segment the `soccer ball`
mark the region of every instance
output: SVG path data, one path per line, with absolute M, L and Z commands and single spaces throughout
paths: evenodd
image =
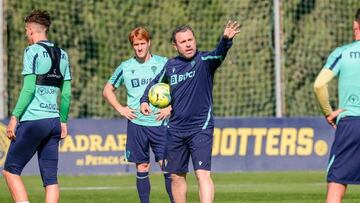
M 150 88 L 148 95 L 150 103 L 154 106 L 158 108 L 164 108 L 168 106 L 170 104 L 171 100 L 170 91 L 170 87 L 168 84 L 162 83 L 157 83 Z

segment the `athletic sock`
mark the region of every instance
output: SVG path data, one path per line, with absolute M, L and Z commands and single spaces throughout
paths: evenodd
M 172 197 L 171 182 L 171 174 L 166 172 L 164 172 L 165 185 L 166 189 L 167 192 L 171 203 L 174 203 L 175 202 L 173 196 Z
M 138 194 L 140 199 L 141 203 L 149 203 L 150 191 L 151 190 L 149 178 L 149 172 L 137 172 L 136 182 Z

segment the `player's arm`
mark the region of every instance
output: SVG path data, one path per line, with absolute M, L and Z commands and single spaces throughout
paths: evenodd
M 323 69 L 319 74 L 316 79 L 314 85 L 314 91 L 321 110 L 321 111 L 325 117 L 328 123 L 335 128 L 336 128 L 336 119 L 338 115 L 342 112 L 343 112 L 343 109 L 338 109 L 334 111 L 333 110 L 331 106 L 329 101 L 329 97 L 327 85 L 335 76 L 333 72 L 331 70 L 327 69 Z
M 229 21 L 226 26 L 224 30 L 223 36 L 221 37 L 220 41 L 217 46 L 216 49 L 202 56 L 201 59 L 204 61 L 208 61 L 211 69 L 216 70 L 221 64 L 225 58 L 229 49 L 231 48 L 232 44 L 232 40 L 240 31 L 240 24 L 239 24 L 235 21 Z
M 340 70 L 342 66 L 342 53 L 344 49 L 343 48 L 345 47 L 339 47 L 332 51 L 328 58 L 324 67 L 318 75 L 314 83 L 314 89 L 315 95 L 320 107 L 321 111 L 326 118 L 327 122 L 334 127 L 335 127 L 335 122 L 336 118 L 338 115 L 342 110 L 337 110 L 333 111 L 329 101 L 329 97 L 327 85 L 334 77 L 339 75 L 340 74 Z
M 167 77 L 166 74 L 166 67 L 168 63 L 166 63 L 160 73 L 149 83 L 144 92 L 143 95 L 140 99 L 140 105 L 141 103 L 140 109 L 141 113 L 145 115 L 149 115 L 151 112 L 151 110 L 148 103 L 149 103 L 149 101 L 148 94 L 151 87 L 156 84 L 160 82 L 168 83 Z
M 326 116 L 330 115 L 333 111 L 329 101 L 328 89 L 327 85 L 334 77 L 334 75 L 332 71 L 328 69 L 322 69 L 318 76 L 317 77 L 314 84 L 314 91 L 322 113 L 323 113 L 324 116 Z
M 62 85 L 61 87 L 60 112 L 60 119 L 62 132 L 61 135 L 61 139 L 65 138 L 67 135 L 67 126 L 68 116 L 70 108 L 71 100 L 71 81 L 69 80 L 65 80 Z
M 32 74 L 30 74 L 24 76 L 24 81 L 23 86 L 18 99 L 14 110 L 13 110 L 11 118 L 9 123 L 7 127 L 7 137 L 11 140 L 15 139 L 15 128 L 18 120 L 25 111 L 28 106 L 32 100 L 35 94 L 36 80 L 36 75 Z
M 135 110 L 131 109 L 127 106 L 124 106 L 119 103 L 116 97 L 115 92 L 116 89 L 115 88 L 112 84 L 108 83 L 104 86 L 103 95 L 106 100 L 116 111 L 120 113 L 120 115 L 121 115 L 130 120 L 131 120 L 137 117 L 136 116 L 134 113 Z
M 61 92 L 60 99 L 59 110 L 61 126 L 61 139 L 64 139 L 68 134 L 67 126 L 68 116 L 70 110 L 71 98 L 71 79 L 72 81 L 71 70 L 69 60 L 69 58 L 66 52 L 62 51 L 62 55 L 63 53 L 65 57 L 64 59 L 62 58 L 61 60 L 65 60 L 66 66 L 64 74 L 64 80 L 60 88 Z
M 124 81 L 123 73 L 124 63 L 123 63 L 118 66 L 113 74 L 105 86 L 103 92 L 103 96 L 110 105 L 118 112 L 124 117 L 130 120 L 136 118 L 136 115 L 134 114 L 135 110 L 131 109 L 127 106 L 124 106 L 119 103 L 116 97 L 115 92 L 115 91 Z
M 326 120 L 332 127 L 336 128 L 336 119 L 339 114 L 344 110 L 340 109 L 333 111 L 330 105 L 328 92 L 327 85 L 334 77 L 339 75 L 340 74 L 340 70 L 342 66 L 342 58 L 343 47 L 340 47 L 331 52 L 331 53 L 327 59 L 326 64 L 325 64 L 323 69 L 319 74 L 316 79 L 314 85 L 314 89 L 317 100 L 320 106 L 322 112 L 325 116 Z

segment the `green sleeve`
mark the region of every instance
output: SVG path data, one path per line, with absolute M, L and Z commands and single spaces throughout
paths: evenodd
M 24 81 L 22 89 L 16 105 L 14 111 L 13 109 L 12 115 L 16 117 L 16 118 L 20 118 L 21 116 L 25 111 L 28 106 L 32 100 L 35 94 L 36 82 L 36 75 L 32 74 L 28 75 L 25 75 L 24 77 Z
M 60 120 L 62 123 L 66 123 L 68 119 L 68 115 L 70 107 L 71 99 L 71 81 L 64 81 L 62 86 L 61 88 L 61 92 L 60 109 Z

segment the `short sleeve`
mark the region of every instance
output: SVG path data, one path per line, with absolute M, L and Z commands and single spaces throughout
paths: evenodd
M 337 76 L 339 74 L 341 66 L 342 53 L 342 49 L 337 48 L 331 53 L 327 59 L 326 63 L 324 67 L 325 69 L 329 69 L 330 70 Z
M 34 47 L 32 46 L 28 46 L 24 51 L 23 62 L 23 66 L 22 75 L 24 75 L 35 74 L 37 62 L 38 54 L 34 51 Z
M 108 83 L 113 85 L 116 89 L 117 88 L 124 82 L 123 73 L 123 64 L 120 64 L 116 69 L 112 76 L 110 78 L 108 82 Z

